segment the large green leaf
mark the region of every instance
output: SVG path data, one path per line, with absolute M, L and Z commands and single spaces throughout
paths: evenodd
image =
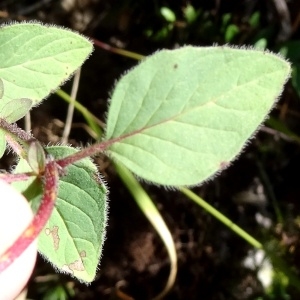
M 53 212 L 44 229 L 39 236 L 38 245 L 39 252 L 48 260 L 52 263 L 57 270 L 68 273 L 82 281 L 87 282 L 91 282 L 95 276 L 102 250 L 103 243 L 105 239 L 105 229 L 107 217 L 107 201 L 106 196 L 107 190 L 97 171 L 96 166 L 88 159 L 84 159 L 66 168 L 66 175 L 61 178 L 59 184 L 58 198 Z M 39 204 L 37 200 L 37 193 L 40 193 L 36 181 L 29 180 L 27 185 L 24 183 L 13 183 L 16 188 L 34 199 L 33 208 L 36 209 Z M 48 147 L 47 151 L 56 158 L 61 158 L 67 156 L 76 152 L 78 150 L 63 146 L 56 146 L 54 147 Z M 15 172 L 20 173 L 31 170 L 25 160 L 21 160 L 18 165 Z
M 0 112 L 4 101 L 21 98 L 28 98 L 33 101 L 33 105 L 37 104 L 50 93 L 61 85 L 82 64 L 92 51 L 92 44 L 84 37 L 71 31 L 53 26 L 47 26 L 36 23 L 17 23 L 0 27 L 0 77 L 3 81 L 5 88 L 5 92 L 3 98 L 0 102 Z
M 106 139 L 116 139 L 107 151 L 109 155 L 123 164 L 137 175 L 147 180 L 160 184 L 174 186 L 198 184 L 226 166 L 241 150 L 247 141 L 257 129 L 275 103 L 290 73 L 290 64 L 279 57 L 270 53 L 247 49 L 235 49 L 227 47 L 215 47 L 199 48 L 190 46 L 171 51 L 166 49 L 151 56 L 121 78 L 113 93 L 108 113 Z

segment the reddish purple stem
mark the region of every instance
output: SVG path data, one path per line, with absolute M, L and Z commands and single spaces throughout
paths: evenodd
M 23 181 L 28 180 L 31 176 L 35 176 L 37 175 L 31 172 L 27 172 L 29 173 L 14 174 L 6 173 L 0 174 L 0 180 L 2 180 L 6 182 L 6 183 L 10 183 L 19 181 Z
M 57 195 L 59 175 L 59 167 L 55 161 L 49 161 L 45 167 L 44 180 L 44 193 L 41 202 L 40 206 L 30 225 L 27 228 L 8 250 L 0 257 L 0 273 L 4 270 L 18 258 L 35 239 L 43 229 L 46 223 L 50 217 L 53 210 Z

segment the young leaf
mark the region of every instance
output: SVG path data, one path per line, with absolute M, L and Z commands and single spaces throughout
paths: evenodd
M 0 78 L 0 97 L 1 101 L 0 102 L 0 118 L 4 118 L 6 122 L 11 123 L 15 122 L 25 116 L 29 111 L 32 105 L 32 101 L 29 99 L 24 98 L 18 99 L 1 99 L 2 98 L 4 94 L 4 85 L 2 80 Z
M 38 141 L 35 140 L 31 142 L 29 147 L 27 157 L 28 163 L 32 169 L 36 174 L 39 174 L 43 172 L 45 168 L 46 163 L 46 159 L 44 150 L 42 146 Z
M 23 117 L 29 112 L 32 105 L 32 101 L 30 99 L 22 98 L 20 99 L 16 99 L 10 100 L 6 99 L 0 100 L 0 117 L 6 120 L 6 122 L 11 123 L 15 122 L 22 118 Z
M 50 93 L 61 85 L 78 68 L 90 54 L 92 50 L 92 44 L 84 37 L 71 31 L 53 26 L 48 26 L 37 23 L 15 23 L 10 25 L 0 27 L 0 77 L 3 81 L 5 88 L 3 100 L 8 100 L 20 98 L 28 98 L 33 101 L 33 105 L 37 104 Z
M 165 50 L 157 53 L 145 59 L 142 63 L 122 77 L 114 91 L 108 113 L 106 139 L 116 139 L 107 151 L 111 157 L 119 161 L 136 174 L 145 179 L 160 184 L 172 186 L 195 185 L 205 180 L 221 169 L 234 159 L 265 118 L 276 101 L 290 73 L 290 64 L 276 55 L 251 49 L 235 49 L 227 47 L 214 47 L 200 48 L 190 46 L 171 51 Z
M 25 114 L 29 112 L 30 108 L 31 108 L 32 102 L 30 99 L 25 99 L 3 100 L 4 99 L 0 100 L 0 118 L 5 120 L 7 123 L 11 123 L 15 122 L 21 118 L 25 116 Z M 0 159 L 4 154 L 4 152 L 6 148 L 6 143 L 5 130 L 0 127 Z
M 105 232 L 107 208 L 106 188 L 98 173 L 95 165 L 88 159 L 84 159 L 66 168 L 66 175 L 61 178 L 59 184 L 58 196 L 53 213 L 39 237 L 38 244 L 39 252 L 48 260 L 52 263 L 57 270 L 67 273 L 85 282 L 90 282 L 94 279 L 98 265 L 102 250 L 103 243 L 105 239 Z M 77 150 L 64 146 L 46 147 L 47 152 L 57 159 L 67 156 L 76 152 Z M 38 183 L 29 179 L 29 184 L 19 183 L 13 183 L 15 187 L 24 193 L 34 190 L 32 185 Z M 21 159 L 16 169 L 17 173 L 30 171 L 30 167 L 25 160 Z M 31 194 L 35 198 L 33 206 L 34 210 L 39 204 L 36 200 L 36 194 Z

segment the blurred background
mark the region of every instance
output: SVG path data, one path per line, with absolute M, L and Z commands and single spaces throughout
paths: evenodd
M 265 49 L 279 53 L 293 64 L 292 78 L 287 84 L 280 100 L 272 112 L 271 116 L 233 165 L 216 178 L 193 190 L 262 243 L 284 262 L 280 272 L 274 272 L 272 260 L 267 258 L 226 227 L 180 193 L 142 184 L 155 203 L 172 233 L 178 256 L 178 273 L 174 287 L 164 299 L 176 300 L 183 299 L 300 299 L 300 278 L 289 276 L 290 270 L 299 275 L 300 243 L 300 186 L 299 182 L 300 154 L 300 2 L 296 0 L 214 0 L 207 1 L 161 0 L 61 0 L 1 0 L 0 5 L 0 22 L 6 24 L 15 21 L 26 21 L 35 20 L 70 28 L 113 47 L 124 49 L 147 56 L 161 48 L 173 49 L 187 44 L 202 46 L 227 44 Z M 95 282 L 87 286 L 67 276 L 55 273 L 51 265 L 39 258 L 28 287 L 28 299 L 54 300 L 59 299 L 151 299 L 163 288 L 169 274 L 169 259 L 163 244 L 120 180 L 108 159 L 101 156 L 95 159 L 109 186 L 110 192 L 108 231 L 100 266 Z M 96 46 L 93 54 L 83 67 L 77 99 L 104 122 L 109 96 L 116 81 L 125 71 L 137 64 L 136 60 Z M 67 104 L 56 94 L 32 111 L 32 130 L 35 136 L 46 144 L 59 142 L 63 130 Z M 94 142 L 85 130 L 86 124 L 80 113 L 76 111 L 69 143 L 78 146 Z M 13 162 L 13 156 L 8 155 L 0 164 L 1 168 L 9 168 Z M 71 81 L 62 88 L 70 93 Z

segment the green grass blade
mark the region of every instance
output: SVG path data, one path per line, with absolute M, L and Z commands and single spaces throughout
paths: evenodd
M 266 121 L 266 125 L 286 135 L 290 138 L 298 143 L 300 143 L 300 136 L 295 133 L 291 130 L 281 121 L 273 117 L 271 117 Z
M 94 45 L 100 48 L 116 54 L 133 59 L 138 60 L 140 60 L 144 58 L 144 56 L 140 54 L 130 51 L 119 48 L 113 47 L 101 41 L 94 39 L 93 38 Z
M 274 254 L 275 250 L 269 245 L 264 245 L 250 235 L 217 210 L 196 194 L 187 188 L 180 188 L 180 191 L 214 217 L 229 228 L 247 242 L 255 248 L 264 250 L 269 257 L 271 259 L 275 269 L 280 272 L 282 272 L 288 277 L 290 284 L 296 288 L 296 289 L 300 290 L 300 281 L 299 277 L 295 274 L 284 260 L 276 254 Z
M 156 230 L 160 236 L 162 240 L 165 245 L 168 252 L 171 266 L 170 271 L 169 277 L 166 285 L 164 289 L 155 299 L 161 299 L 172 287 L 175 281 L 176 276 L 177 272 L 177 256 L 174 242 L 170 232 L 168 228 L 158 210 L 149 196 L 142 187 L 130 171 L 123 166 L 119 164 L 115 164 L 115 168 L 117 172 L 121 179 L 132 195 L 136 202 L 144 214 Z
M 184 194 L 190 199 L 200 206 L 210 214 L 216 218 L 218 220 L 228 227 L 234 232 L 249 243 L 249 244 L 258 249 L 263 249 L 263 245 L 258 241 L 234 223 L 228 218 L 221 213 L 196 194 L 189 189 L 183 187 L 179 190 Z

